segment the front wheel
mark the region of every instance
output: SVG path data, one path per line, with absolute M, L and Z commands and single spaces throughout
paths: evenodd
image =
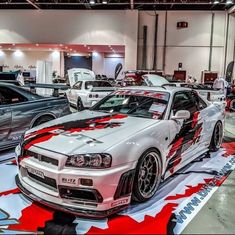
M 217 122 L 214 128 L 213 135 L 212 134 L 211 142 L 209 147 L 209 151 L 214 152 L 218 151 L 222 143 L 223 131 L 223 126 L 221 122 Z
M 157 190 L 161 180 L 162 168 L 161 159 L 159 154 L 155 149 L 151 149 L 144 153 L 139 160 L 136 169 L 135 177 L 134 181 L 132 197 L 134 201 L 143 202 L 147 201 L 149 199 L 154 195 Z

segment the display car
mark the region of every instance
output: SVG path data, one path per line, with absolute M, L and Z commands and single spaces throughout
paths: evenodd
M 15 179 L 19 188 L 24 195 L 34 200 L 50 207 L 79 215 L 99 218 L 108 216 L 126 207 L 133 200 L 140 202 L 144 202 L 151 198 L 156 193 L 160 183 L 181 168 L 208 151 L 217 151 L 220 147 L 223 135 L 224 111 L 220 105 L 211 103 L 202 98 L 192 89 L 172 87 L 132 87 L 118 89 L 103 99 L 90 109 L 51 121 L 26 132 L 24 139 L 16 149 L 17 160 L 19 172 Z
M 172 82 L 174 83 L 169 83 L 165 84 L 168 86 L 172 86 L 189 88 L 193 89 L 199 93 L 200 95 L 206 99 L 211 102 L 217 102 L 222 103 L 222 104 L 225 108 L 226 104 L 226 97 L 223 91 L 218 89 L 213 88 L 211 85 L 199 84 L 181 83 L 176 83 Z
M 95 80 L 90 80 L 82 79 L 84 80 L 80 80 L 73 85 L 72 88 L 66 91 L 66 95 L 71 105 L 76 107 L 79 112 L 85 108 L 88 108 L 92 106 L 110 93 L 116 89 L 107 81 Z
M 69 104 L 66 98 L 62 97 L 58 98 L 51 97 L 45 98 L 38 95 L 30 92 L 18 86 L 6 83 L 0 83 L 0 149 L 5 149 L 16 146 L 19 142 L 21 138 L 23 133 L 30 128 L 34 127 L 48 121 L 71 113 L 69 108 Z

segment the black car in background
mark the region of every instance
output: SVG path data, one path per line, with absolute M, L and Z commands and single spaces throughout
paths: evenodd
M 71 113 L 70 111 L 69 104 L 67 98 L 63 97 L 43 97 L 32 93 L 18 86 L 13 85 L 8 83 L 4 83 L 0 82 L 0 150 L 10 148 L 16 146 L 19 142 L 23 133 L 28 129 L 36 126 L 51 120 Z

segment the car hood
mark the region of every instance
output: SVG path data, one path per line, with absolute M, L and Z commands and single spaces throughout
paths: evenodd
M 69 115 L 49 122 L 28 131 L 25 135 L 25 140 L 22 146 L 28 150 L 31 146 L 38 147 L 55 152 L 70 155 L 80 153 L 89 153 L 102 152 L 116 144 L 133 135 L 153 124 L 160 121 L 158 120 L 134 117 L 122 114 L 110 114 L 86 110 L 82 112 Z

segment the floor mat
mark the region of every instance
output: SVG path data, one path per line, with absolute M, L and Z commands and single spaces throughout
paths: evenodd
M 179 234 L 193 218 L 223 182 L 235 167 L 235 141 L 230 139 L 223 143 L 223 147 L 218 152 L 201 156 L 201 157 L 190 164 L 185 168 L 175 174 L 160 186 L 158 192 L 152 199 L 145 203 L 139 204 L 132 204 L 126 210 L 106 219 L 96 220 L 80 218 L 60 212 L 55 211 L 30 201 L 23 197 L 17 188 L 14 179 L 17 172 L 16 166 L 11 163 L 0 163 L 0 233 L 11 234 L 26 234 L 27 232 L 31 234 L 40 231 L 46 234 L 146 234 Z

